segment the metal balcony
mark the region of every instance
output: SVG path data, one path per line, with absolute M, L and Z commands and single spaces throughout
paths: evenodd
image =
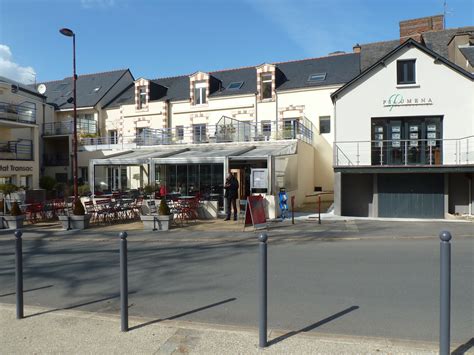
M 15 141 L 0 142 L 0 160 L 33 160 L 33 145 L 31 140 L 19 140 Z
M 458 165 L 467 165 L 474 164 L 474 136 L 464 137 L 465 138 L 453 139 L 388 140 L 368 141 L 352 141 L 338 142 L 334 143 L 334 167 L 350 167 L 359 166 L 363 167 L 376 166 L 380 167 L 401 166 L 435 166 Z
M 36 105 L 30 102 L 26 102 L 19 104 L 15 104 L 4 102 L 0 102 L 0 120 L 6 120 L 20 123 L 35 124 L 36 122 Z
M 73 121 L 72 120 L 68 121 L 43 123 L 43 136 L 47 136 L 68 135 L 73 134 Z M 91 120 L 77 119 L 77 130 L 78 134 L 89 134 L 93 135 L 97 134 L 97 125 L 96 121 Z

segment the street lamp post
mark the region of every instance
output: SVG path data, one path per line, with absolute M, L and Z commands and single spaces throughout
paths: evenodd
M 71 30 L 67 28 L 60 29 L 60 33 L 68 37 L 72 37 L 73 41 L 73 176 L 74 198 L 74 202 L 76 202 L 78 197 L 78 175 L 77 152 L 77 111 L 76 88 L 76 83 L 77 79 L 76 70 L 75 42 L 75 33 Z

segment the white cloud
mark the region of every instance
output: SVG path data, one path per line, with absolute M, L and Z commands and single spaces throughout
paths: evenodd
M 109 8 L 115 6 L 115 0 L 81 0 L 81 5 L 84 9 L 103 8 L 101 9 Z
M 35 82 L 36 74 L 35 70 L 31 66 L 23 67 L 13 61 L 13 57 L 12 53 L 10 49 L 7 45 L 0 44 L 0 75 L 19 82 L 26 84 L 31 84 Z

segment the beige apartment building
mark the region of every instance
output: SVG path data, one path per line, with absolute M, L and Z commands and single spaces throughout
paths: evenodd
M 222 209 L 224 176 L 230 170 L 237 175 L 240 183 L 240 199 L 257 192 L 267 198 L 270 218 L 278 214 L 278 193 L 282 188 L 301 205 L 316 191 L 332 190 L 332 136 L 333 106 L 329 95 L 359 73 L 359 53 L 333 54 L 326 57 L 204 73 L 199 71 L 190 75 L 155 79 L 139 78 L 106 106 L 103 113 L 106 136 L 82 140 L 79 166 L 89 161 L 89 182 L 94 182 L 95 190 L 119 190 L 139 188 L 147 184 L 164 186 L 168 193 L 199 194 L 205 198 L 218 201 Z M 103 159 L 91 159 L 97 151 L 111 156 Z
M 6 78 L 0 76 L 0 184 L 10 183 L 26 189 L 39 189 L 39 178 L 41 174 L 41 163 L 40 154 L 41 150 L 40 139 L 40 131 L 43 120 L 54 117 L 54 110 L 52 106 L 46 103 L 46 97 L 26 86 Z

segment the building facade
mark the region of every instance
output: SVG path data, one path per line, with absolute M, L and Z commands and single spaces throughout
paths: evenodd
M 9 183 L 29 189 L 39 189 L 39 180 L 41 173 L 41 161 L 40 128 L 44 120 L 54 116 L 54 108 L 46 103 L 46 97 L 21 84 L 0 76 L 0 184 Z
M 450 214 L 472 214 L 473 195 L 472 186 L 474 167 L 474 75 L 413 39 L 409 39 L 390 52 L 332 95 L 336 114 L 334 153 L 335 181 L 335 214 L 353 216 L 443 218 Z

